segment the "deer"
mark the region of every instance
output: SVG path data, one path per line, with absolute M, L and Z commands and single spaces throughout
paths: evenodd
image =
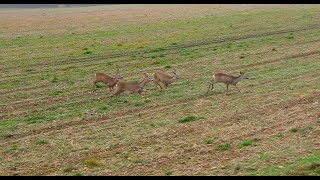
M 113 91 L 114 87 L 118 81 L 119 81 L 124 78 L 123 77 L 123 76 L 119 71 L 118 69 L 117 72 L 114 76 L 115 77 L 112 77 L 103 73 L 96 73 L 95 76 L 94 87 L 97 83 L 101 82 L 107 85 L 108 85 L 109 90 L 110 90 L 109 92 Z
M 143 92 L 144 94 L 144 90 L 143 89 L 148 83 L 153 81 L 153 80 L 152 76 L 148 75 L 147 73 L 143 73 L 145 77 L 144 78 L 141 82 L 133 83 L 119 81 L 116 85 L 115 88 L 114 93 L 111 97 L 111 98 L 115 97 L 119 97 L 120 94 L 126 91 L 127 92 L 131 93 L 131 94 L 135 93 L 139 93 L 139 94 L 141 97 Z
M 237 86 L 238 83 L 243 79 L 249 79 L 245 76 L 245 72 L 240 71 L 240 75 L 238 77 L 232 76 L 222 73 L 215 73 L 210 81 L 210 85 L 209 85 L 207 93 L 209 93 L 211 86 L 211 90 L 213 90 L 213 85 L 216 83 L 222 83 L 226 84 L 227 87 L 226 92 L 226 97 L 228 94 L 229 85 L 231 85 L 235 86 L 238 91 L 239 92 L 241 93 L 240 89 Z
M 161 85 L 159 84 L 162 83 L 163 83 L 165 88 L 165 92 L 170 84 L 178 79 L 180 79 L 180 76 L 176 69 L 174 69 L 172 73 L 175 75 L 173 76 L 171 76 L 162 72 L 156 72 L 154 75 L 154 82 L 157 88 L 159 89 L 160 86 L 160 91 L 164 90 L 163 89 Z

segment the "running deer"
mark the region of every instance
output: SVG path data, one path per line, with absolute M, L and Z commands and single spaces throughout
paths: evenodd
M 153 81 L 153 80 L 152 76 L 148 75 L 147 73 L 143 73 L 145 77 L 144 78 L 141 82 L 135 83 L 121 82 L 121 81 L 116 84 L 114 94 L 110 98 L 117 97 L 122 93 L 126 91 L 132 94 L 133 93 L 139 93 L 139 95 L 143 95 L 141 94 L 145 91 L 143 89 L 148 83 Z
M 213 85 L 216 83 L 222 83 L 226 84 L 227 88 L 226 91 L 226 95 L 228 95 L 228 89 L 230 84 L 235 86 L 240 93 L 241 93 L 240 89 L 237 87 L 237 83 L 238 83 L 243 79 L 249 79 L 244 75 L 245 73 L 241 71 L 240 72 L 240 76 L 236 77 L 228 75 L 221 73 L 215 73 L 213 76 L 212 80 L 210 80 L 210 84 L 207 93 L 209 93 L 211 86 L 211 90 L 213 90 Z
M 119 69 L 116 74 L 115 73 L 114 77 L 111 77 L 103 73 L 97 73 L 95 74 L 95 78 L 94 85 L 97 85 L 95 84 L 101 82 L 107 85 L 110 90 L 109 92 L 113 91 L 114 87 L 119 80 L 123 79 L 123 75 L 119 72 Z
M 159 84 L 162 83 L 163 83 L 165 87 L 165 90 L 167 90 L 168 86 L 173 82 L 180 78 L 180 76 L 176 69 L 175 68 L 173 72 L 171 72 L 175 75 L 173 76 L 171 76 L 162 72 L 156 72 L 154 75 L 154 82 L 157 88 L 159 88 L 160 86 L 160 90 L 163 90 L 162 86 Z

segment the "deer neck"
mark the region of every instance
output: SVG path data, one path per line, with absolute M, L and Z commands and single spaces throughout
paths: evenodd
M 142 88 L 149 82 L 147 78 L 144 79 L 144 80 L 139 83 L 139 87 Z
M 244 74 L 241 74 L 240 76 L 234 79 L 233 83 L 236 84 L 242 80 L 244 76 Z

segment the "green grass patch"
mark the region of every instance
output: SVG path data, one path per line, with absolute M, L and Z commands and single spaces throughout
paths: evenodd
M 140 164 L 144 164 L 145 162 L 145 160 L 139 159 L 135 160 L 134 159 L 133 163 Z
M 92 54 L 93 52 L 88 50 L 86 51 L 82 54 L 89 55 L 87 54 Z
M 320 153 L 318 152 L 316 153 L 302 158 L 298 158 L 285 163 L 280 166 L 274 167 L 267 167 L 260 170 L 256 172 L 252 172 L 248 174 L 250 175 L 269 176 L 319 176 L 320 174 Z
M 295 127 L 294 127 L 289 130 L 293 133 L 299 132 L 297 131 L 299 130 Z
M 172 170 L 166 170 L 165 173 L 165 175 L 170 176 L 174 174 L 174 171 Z
M 47 140 L 39 140 L 34 143 L 37 145 L 45 145 L 49 143 Z
M 52 92 L 54 93 L 49 94 L 49 96 L 58 96 L 64 93 L 65 92 L 61 90 L 57 90 L 57 91 Z
M 85 176 L 83 174 L 78 172 L 79 173 L 76 173 L 72 176 Z
M 239 144 L 239 147 L 242 148 L 249 146 L 251 146 L 253 143 L 253 141 L 247 141 L 249 140 L 245 141 L 244 141 Z
M 15 144 L 14 144 L 10 146 L 11 147 L 4 152 L 6 153 L 16 153 L 18 149 L 18 146 Z
M 232 146 L 231 144 L 221 144 L 217 146 L 216 149 L 217 151 L 222 152 L 226 151 L 231 150 Z
M 196 117 L 192 115 L 189 115 L 177 121 L 180 123 L 185 123 L 193 121 L 197 120 L 196 119 Z
M 107 85 L 103 83 L 99 83 L 95 84 L 96 88 L 99 88 L 97 89 L 102 88 L 108 87 L 107 86 Z
M 51 81 L 53 83 L 57 83 L 58 81 L 58 79 L 55 75 Z
M 212 144 L 214 141 L 211 139 L 207 139 L 206 141 L 205 139 L 203 143 L 209 145 L 207 144 Z

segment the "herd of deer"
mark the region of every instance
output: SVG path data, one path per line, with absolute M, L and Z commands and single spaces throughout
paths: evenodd
M 123 79 L 123 75 L 118 70 L 114 77 L 112 77 L 103 73 L 96 73 L 95 78 L 94 85 L 100 82 L 106 84 L 110 90 L 114 94 L 110 97 L 118 97 L 121 93 L 125 92 L 134 93 L 139 93 L 139 95 L 143 95 L 144 91 L 143 89 L 148 83 L 153 81 L 157 88 L 161 90 L 165 90 L 166 91 L 169 85 L 173 82 L 180 78 L 180 76 L 176 69 L 173 70 L 173 76 L 167 74 L 163 72 L 158 72 L 154 73 L 153 77 L 147 74 L 148 73 L 143 73 L 145 77 L 141 82 L 131 83 L 133 82 L 128 82 L 120 81 Z M 249 79 L 244 75 L 245 73 L 240 70 L 240 75 L 236 77 L 221 73 L 215 73 L 210 81 L 207 93 L 211 90 L 213 90 L 213 85 L 216 83 L 222 83 L 226 84 L 227 89 L 226 90 L 226 95 L 228 95 L 229 84 L 235 86 L 239 92 L 241 92 L 237 85 L 242 79 Z M 161 83 L 164 85 L 164 89 L 161 85 Z

